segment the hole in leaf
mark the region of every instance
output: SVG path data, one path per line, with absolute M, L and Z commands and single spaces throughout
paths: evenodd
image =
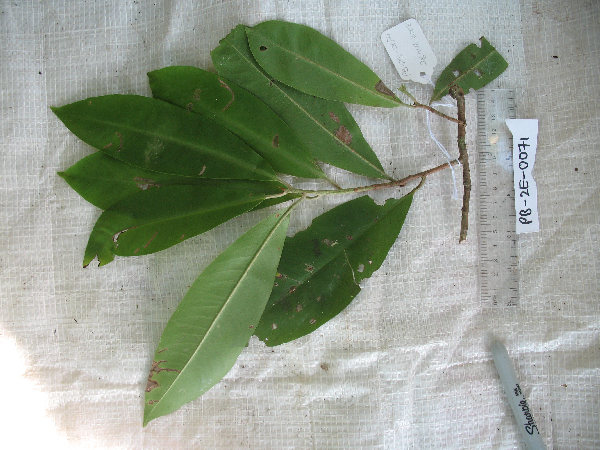
M 453 70 L 452 72 L 455 77 L 458 77 L 460 75 L 460 71 L 458 70 Z
M 260 46 L 260 51 L 265 51 L 269 48 L 265 46 Z
M 476 68 L 473 72 L 479 77 L 483 76 L 482 75 L 481 71 L 477 69 Z

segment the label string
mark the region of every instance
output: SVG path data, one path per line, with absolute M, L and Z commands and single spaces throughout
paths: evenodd
M 428 129 L 431 138 L 435 143 L 445 157 L 447 161 L 450 166 L 453 183 L 453 187 L 452 198 L 458 200 L 459 196 L 458 192 L 455 172 L 454 167 L 451 163 L 453 159 L 446 149 L 442 143 L 438 141 L 434 134 L 432 130 L 430 116 L 430 111 L 426 110 L 426 117 Z M 435 102 L 429 106 L 436 107 L 456 107 L 456 105 L 452 103 Z M 435 85 L 431 79 L 423 73 L 421 75 L 431 86 L 435 87 Z

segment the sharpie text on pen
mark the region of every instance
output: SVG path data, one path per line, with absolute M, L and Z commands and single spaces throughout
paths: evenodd
M 530 410 L 527 402 L 519 384 L 516 384 L 513 390 L 514 394 L 518 397 L 521 396 L 522 398 L 519 403 L 519 405 L 524 416 L 527 421 L 524 425 L 526 432 L 531 435 L 535 433 L 539 434 L 539 431 L 535 422 L 532 414 Z

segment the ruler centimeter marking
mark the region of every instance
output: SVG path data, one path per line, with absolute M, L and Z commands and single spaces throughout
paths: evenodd
M 478 121 L 477 128 L 479 201 L 479 246 L 480 290 L 482 302 L 486 306 L 518 306 L 518 291 L 519 283 L 515 201 L 512 158 L 512 137 L 505 123 L 506 119 L 516 118 L 515 95 L 514 90 L 496 89 L 477 91 L 477 107 Z

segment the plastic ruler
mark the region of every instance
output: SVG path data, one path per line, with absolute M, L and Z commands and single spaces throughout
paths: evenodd
M 513 90 L 495 89 L 477 91 L 477 112 L 478 116 L 477 137 L 479 193 L 478 197 L 479 217 L 479 261 L 481 298 L 484 306 L 501 307 L 513 307 L 518 305 L 519 297 L 519 282 L 514 183 L 513 184 L 512 137 L 505 123 L 506 119 L 516 118 L 515 95 Z

